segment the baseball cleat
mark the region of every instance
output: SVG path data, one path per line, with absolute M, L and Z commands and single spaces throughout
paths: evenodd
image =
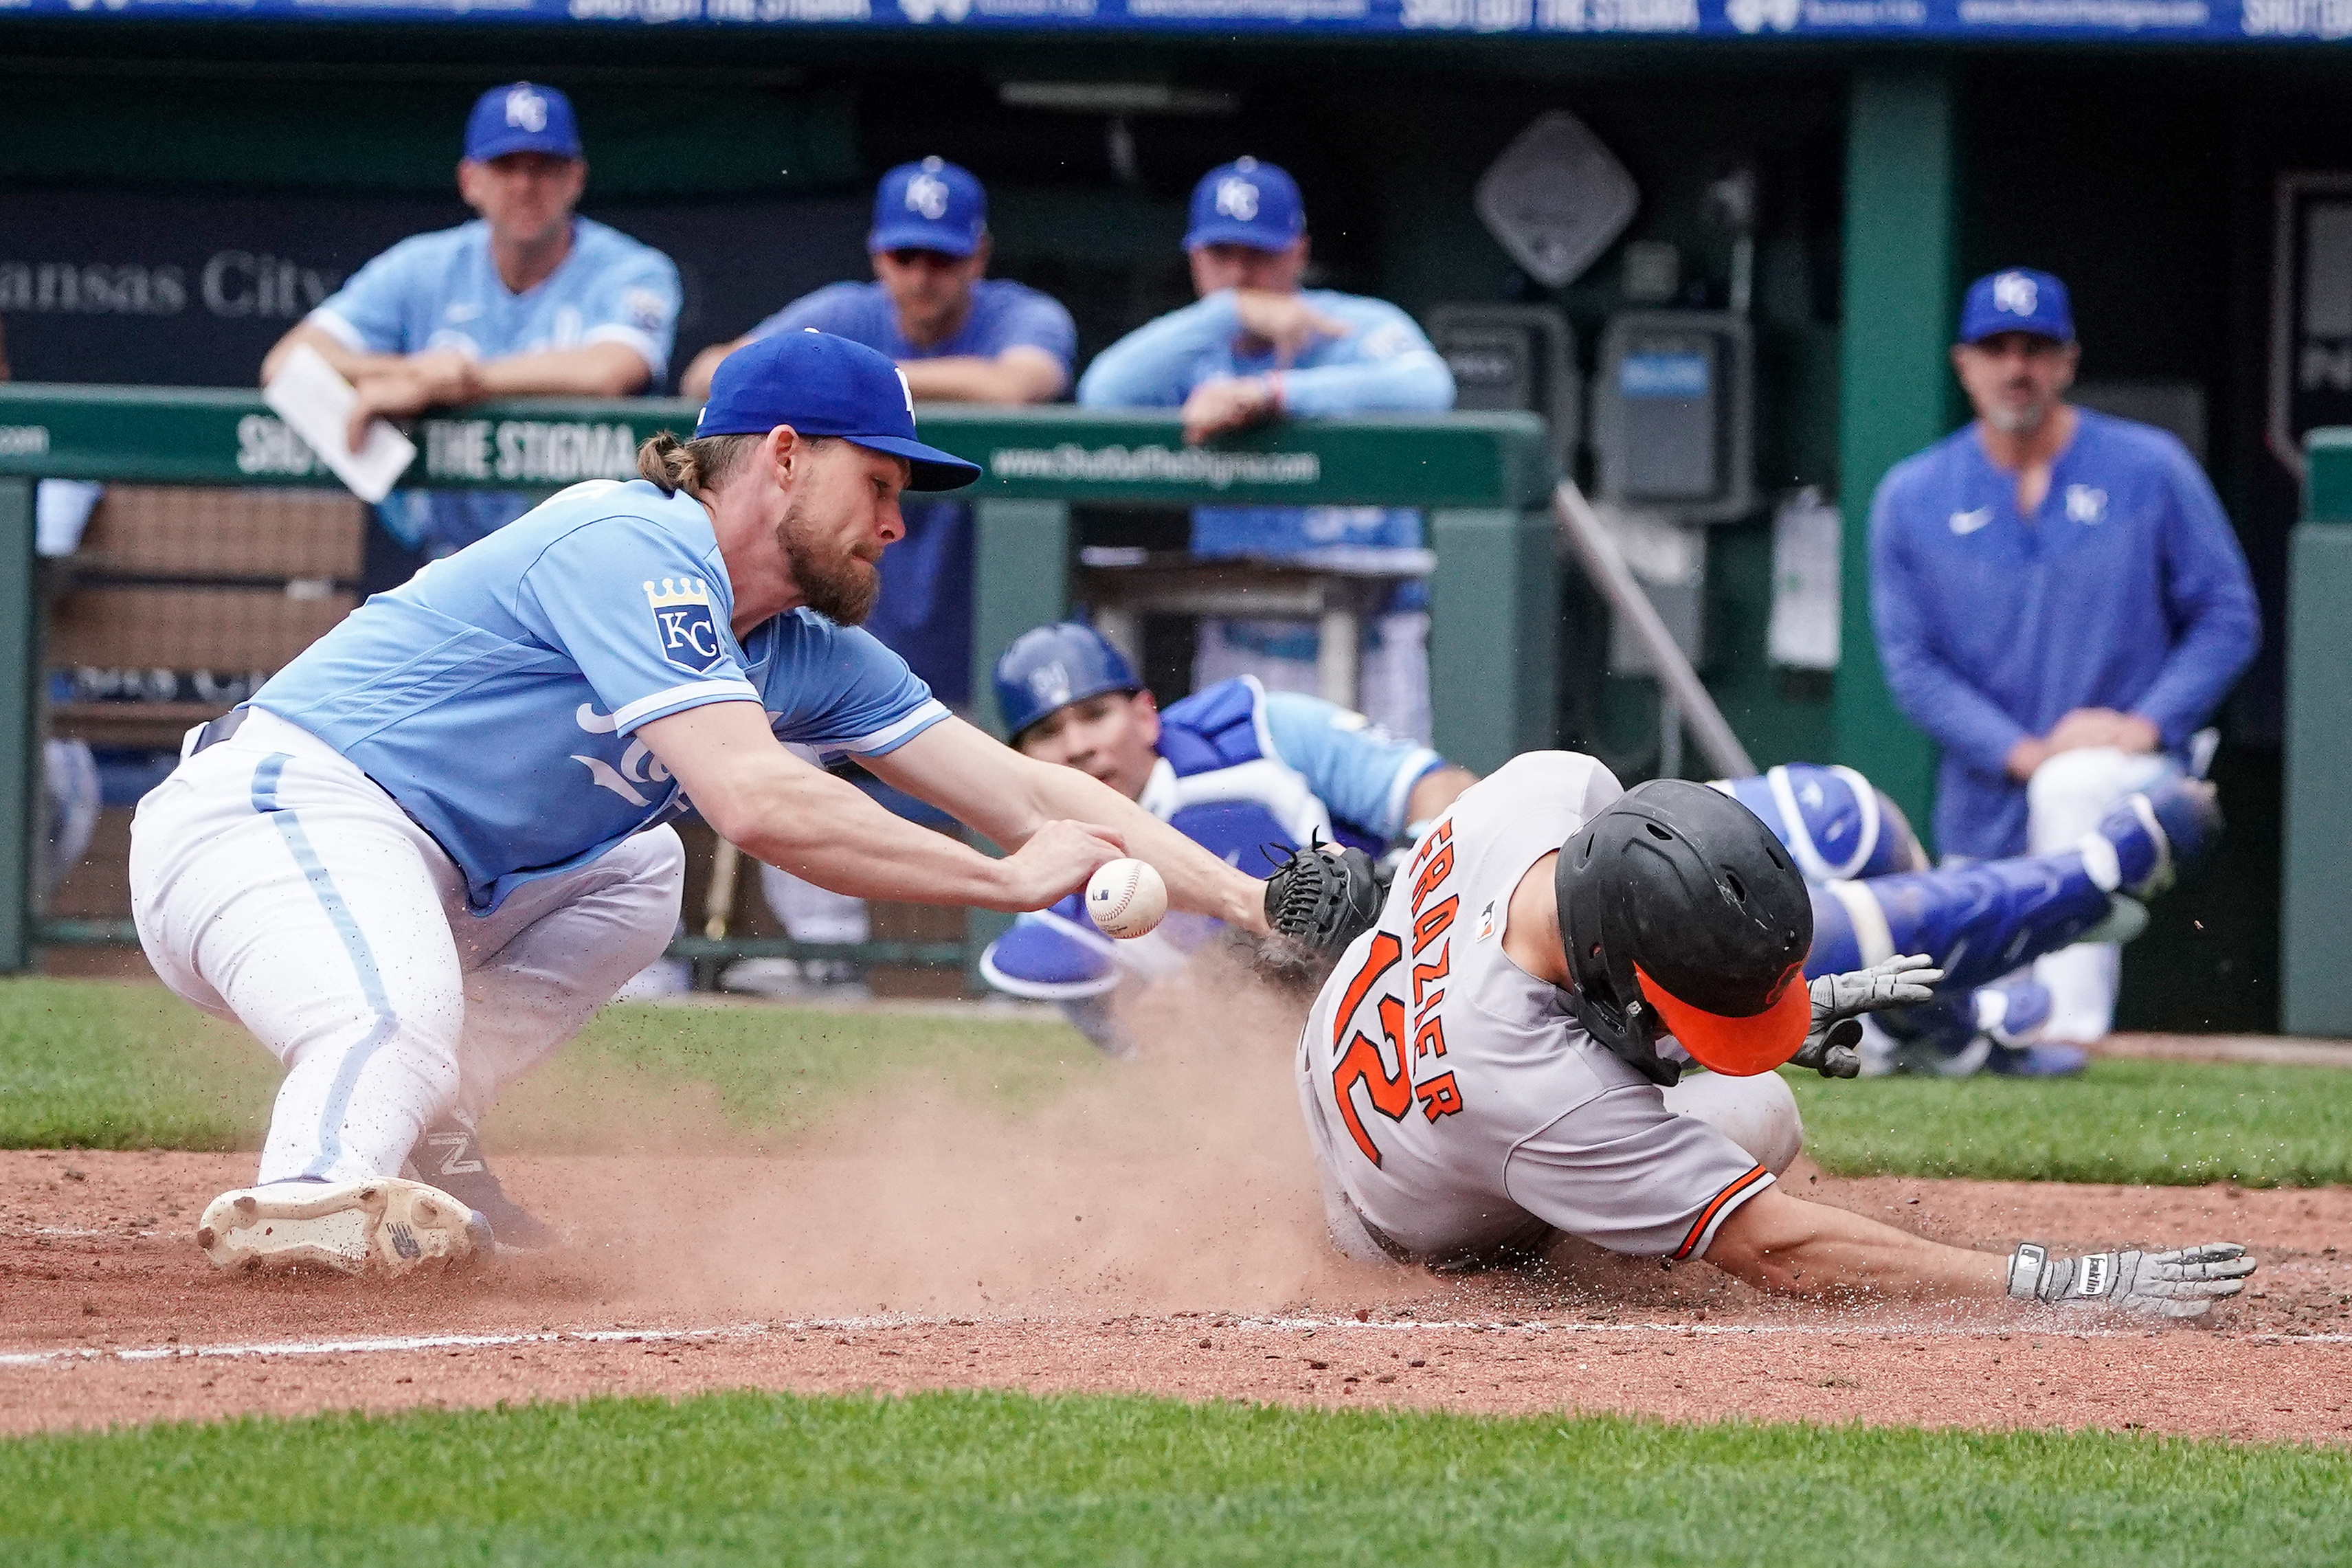
M 2027 1079 L 2072 1077 L 2082 1073 L 2088 1065 L 2091 1054 L 2080 1046 L 2053 1043 L 2016 1047 L 1996 1046 L 1985 1060 L 1983 1071 L 1994 1076 Z
M 347 1274 L 397 1276 L 435 1259 L 453 1264 L 488 1255 L 493 1245 L 488 1222 L 450 1195 L 426 1184 L 396 1177 L 358 1182 L 281 1182 L 223 1194 L 205 1207 L 196 1232 L 196 1242 L 217 1268 L 316 1265 Z
M 496 1173 L 490 1170 L 472 1128 L 462 1115 L 453 1114 L 426 1127 L 410 1156 L 410 1169 L 473 1210 L 488 1223 L 498 1253 L 537 1252 L 556 1247 L 562 1240 L 557 1231 L 507 1195 Z

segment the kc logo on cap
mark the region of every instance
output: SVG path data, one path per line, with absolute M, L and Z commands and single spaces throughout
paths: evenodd
M 533 132 L 545 131 L 548 116 L 547 100 L 528 83 L 520 83 L 508 89 L 505 100 L 505 120 L 509 126 Z
M 576 121 L 569 100 L 558 89 L 527 81 L 517 81 L 485 91 L 478 100 L 467 124 L 463 155 L 469 161 L 486 162 L 517 153 L 532 153 L 576 159 L 583 154 Z
M 1305 212 L 1296 183 L 1279 167 L 1245 155 L 1206 173 L 1196 184 L 1190 203 L 1189 226 L 1183 242 L 1187 251 L 1215 244 L 1232 244 L 1265 251 L 1280 251 L 1293 245 L 1305 231 Z
M 2068 292 L 2063 281 L 2052 274 L 2028 268 L 2013 268 L 1979 277 L 1969 287 L 1962 302 L 1956 342 L 1970 345 L 2005 333 L 2024 333 L 2063 343 L 2074 341 L 2074 327 Z
M 927 220 L 937 221 L 945 216 L 949 205 L 950 194 L 946 184 L 937 174 L 942 161 L 935 157 L 925 159 L 921 170 L 908 184 L 905 199 L 906 210 L 919 214 Z

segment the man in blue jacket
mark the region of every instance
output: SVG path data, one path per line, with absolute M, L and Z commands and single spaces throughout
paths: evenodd
M 1181 407 L 1190 442 L 1286 416 L 1341 416 L 1373 411 L 1437 413 L 1452 408 L 1454 392 L 1450 372 L 1410 315 L 1387 301 L 1301 286 L 1310 249 L 1298 187 L 1283 169 L 1247 157 L 1211 171 L 1195 186 L 1185 244 L 1199 302 L 1141 326 L 1099 354 L 1078 383 L 1077 401 L 1096 407 Z M 1255 556 L 1313 563 L 1318 552 L 1420 549 L 1423 542 L 1421 514 L 1412 510 L 1373 507 L 1202 508 L 1193 513 L 1192 551 L 1208 557 Z M 1429 736 L 1426 590 L 1417 582 L 1404 584 L 1367 628 L 1360 689 L 1365 714 L 1393 734 L 1425 741 Z M 1247 673 L 1270 690 L 1316 691 L 1316 628 L 1289 621 L 1204 622 L 1192 681 L 1197 689 Z
M 2241 548 L 2210 486 L 2179 441 L 2159 430 L 2066 404 L 2079 354 L 2067 292 L 2059 279 L 2021 268 L 1978 279 L 1967 293 L 1952 361 L 1978 416 L 1970 425 L 1890 471 L 1874 496 L 1871 537 L 1874 619 L 1885 675 L 1899 706 L 1943 748 L 1934 826 L 1943 853 L 1969 859 L 2047 852 L 2080 839 L 2116 801 L 2179 773 L 2189 747 L 2260 644 L 2259 613 Z M 2035 972 L 2053 994 L 2048 1037 L 2089 1042 L 2111 1028 L 2120 961 L 2113 944 L 2086 944 L 2041 960 Z

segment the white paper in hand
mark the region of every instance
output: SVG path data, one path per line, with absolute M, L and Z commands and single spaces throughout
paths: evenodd
M 298 344 L 263 391 L 264 400 L 357 497 L 372 504 L 381 502 L 415 458 L 415 446 L 381 416 L 371 420 L 362 449 L 354 454 L 346 447 L 348 420 L 358 397 L 355 389 L 312 346 Z

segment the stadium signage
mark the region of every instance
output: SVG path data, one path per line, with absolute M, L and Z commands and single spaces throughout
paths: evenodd
M 423 472 L 412 479 L 425 484 L 565 485 L 591 479 L 635 477 L 637 439 L 633 426 L 627 423 L 534 419 L 432 419 L 422 423 Z M 236 421 L 236 469 L 244 476 L 298 477 L 324 471 L 315 453 L 292 429 L 272 415 L 248 414 Z M 46 431 L 33 427 L 42 445 L 10 447 L 11 429 L 0 428 L 0 450 L 24 456 L 47 449 Z
M 637 438 L 629 424 L 586 421 L 437 419 L 424 423 L 425 478 L 428 482 L 451 479 L 527 484 L 568 484 L 590 479 L 635 477 Z
M 0 6 L 19 14 L 114 17 L 421 20 L 638 26 L 822 26 L 1246 33 L 1391 34 L 1425 32 L 1537 36 L 1683 36 L 1721 40 L 1797 36 L 1866 38 L 2095 38 L 2150 41 L 2339 40 L 2352 36 L 2352 0 L 472 0 L 453 6 L 448 0 L 0 0 Z
M 1315 485 L 1322 477 L 1321 457 L 1316 452 L 1243 452 L 1156 445 L 1129 447 L 1121 444 L 1092 448 L 1067 442 L 1050 447 L 1000 447 L 990 452 L 987 466 L 992 478 L 1000 480 L 1045 480 L 1069 483 L 1205 485 L 1220 492 L 1237 483 L 1251 485 Z

